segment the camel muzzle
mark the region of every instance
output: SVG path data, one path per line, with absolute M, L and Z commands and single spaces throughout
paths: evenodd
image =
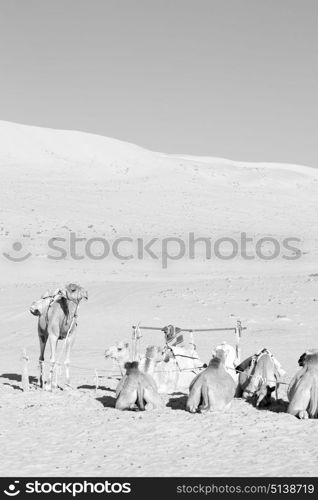
M 39 309 L 31 307 L 30 309 L 30 313 L 35 316 L 40 316 L 41 313 L 40 313 Z

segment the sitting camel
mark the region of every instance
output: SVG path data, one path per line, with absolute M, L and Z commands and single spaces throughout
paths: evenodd
M 183 382 L 183 386 L 180 385 L 180 375 L 184 375 L 185 372 L 181 372 L 174 361 L 171 361 L 163 355 L 163 349 L 157 346 L 150 346 L 146 348 L 146 353 L 140 364 L 140 369 L 146 373 L 152 376 L 156 383 L 158 388 L 158 392 L 164 394 L 169 394 L 177 391 L 188 390 L 189 381 L 185 381 L 186 386 L 184 388 L 184 379 Z M 190 375 L 190 382 L 194 376 L 192 372 Z
M 213 355 L 220 358 L 223 362 L 225 370 L 230 374 L 237 386 L 238 383 L 238 374 L 235 367 L 239 364 L 240 360 L 239 358 L 240 354 L 238 350 L 231 345 L 224 341 L 214 349 Z
M 313 349 L 301 355 L 298 362 L 301 368 L 296 374 L 291 381 L 288 388 L 288 393 L 289 404 L 287 412 L 301 419 L 316 418 L 318 417 L 318 349 Z
M 199 358 L 195 345 L 191 343 L 187 344 L 183 344 L 182 346 L 166 344 L 160 355 L 159 360 L 156 367 L 159 378 L 160 376 L 160 370 L 163 370 L 166 375 L 166 393 L 179 392 L 188 393 L 189 389 L 189 385 L 196 375 L 202 371 L 205 366 Z
M 198 356 L 195 346 L 192 344 L 180 346 L 170 346 L 167 344 L 163 349 L 158 346 L 151 346 L 147 347 L 145 355 L 138 355 L 139 369 L 143 372 L 151 375 L 157 384 L 159 393 L 188 392 L 188 388 L 190 383 L 196 374 L 202 369 L 203 365 Z M 108 348 L 105 352 L 105 358 L 115 360 L 118 364 L 123 375 L 125 363 L 131 359 L 130 354 L 129 344 L 120 342 L 115 345 Z
M 71 350 L 75 340 L 79 303 L 83 298 L 88 299 L 87 291 L 75 284 L 71 283 L 64 288 L 56 291 L 52 294 L 48 292 L 43 295 L 39 300 L 32 303 L 30 311 L 33 315 L 38 316 L 38 332 L 40 344 L 40 355 L 39 359 L 40 369 L 39 384 L 42 388 L 44 384 L 44 355 L 47 342 L 49 340 L 51 353 L 50 360 L 51 367 L 46 385 L 46 390 L 52 390 L 53 380 L 53 373 L 56 362 L 56 352 L 58 340 L 65 340 L 65 358 L 64 362 L 66 378 L 66 385 L 70 387 L 70 372 L 69 367 Z
M 131 356 L 130 355 L 129 343 L 117 342 L 116 344 L 111 346 L 105 350 L 104 355 L 105 359 L 110 359 L 116 362 L 119 368 L 121 375 L 124 375 L 125 371 L 125 364 L 130 361 Z
M 148 374 L 142 373 L 139 369 L 138 362 L 125 363 L 126 373 L 116 388 L 116 401 L 115 408 L 121 410 L 129 410 L 137 408 L 140 410 L 148 410 L 156 408 L 160 405 L 160 399 L 157 390 L 156 384 L 152 377 Z
M 239 365 L 236 368 L 239 373 L 239 383 L 236 395 L 238 397 L 242 396 L 244 399 L 256 397 L 256 407 L 265 406 L 270 405 L 272 392 L 276 390 L 276 399 L 280 379 L 285 373 L 278 361 L 274 357 L 268 349 L 264 348 L 253 356 L 251 356 L 245 360 Z
M 190 385 L 189 396 L 186 405 L 187 410 L 192 413 L 196 413 L 198 409 L 201 414 L 208 411 L 226 411 L 230 406 L 235 393 L 236 385 L 232 377 L 225 369 L 222 359 L 216 356 L 214 356 L 205 370 L 196 376 Z

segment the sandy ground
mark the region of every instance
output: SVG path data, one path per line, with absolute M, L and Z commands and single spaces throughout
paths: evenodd
M 250 405 L 240 400 L 234 401 L 231 412 L 221 415 L 192 415 L 184 411 L 185 397 L 178 395 L 162 398 L 162 409 L 151 412 L 126 412 L 120 413 L 112 408 L 114 401 L 114 393 L 112 389 L 104 387 L 95 395 L 93 388 L 85 385 L 71 393 L 44 394 L 39 391 L 23 394 L 13 388 L 13 382 L 3 378 L 11 385 L 1 389 L 1 417 L 5 423 L 1 430 L 2 446 L 2 456 L 6 457 L 0 469 L 2 475 L 12 475 L 13 471 L 26 475 L 67 475 L 160 476 L 171 475 L 180 476 L 283 475 L 315 475 L 317 471 L 317 442 L 314 438 L 317 424 L 314 420 L 304 423 L 285 414 L 274 412 L 284 408 L 283 404 L 273 406 L 270 411 L 258 411 Z
M 100 297 L 100 307 L 106 304 L 100 315 L 94 318 L 94 298 L 82 306 L 77 342 L 73 354 L 73 391 L 58 390 L 51 394 L 33 387 L 29 393 L 21 392 L 19 349 L 24 344 L 30 358 L 31 381 L 35 383 L 37 358 L 36 320 L 31 315 L 23 334 L 11 333 L 12 344 L 1 342 L 2 372 L 0 376 L 0 407 L 2 459 L 0 469 L 1 475 L 52 475 L 189 475 L 261 475 L 315 475 L 317 471 L 317 420 L 300 421 L 286 414 L 286 385 L 279 388 L 279 402 L 274 401 L 268 410 L 258 410 L 242 400 L 235 400 L 228 414 L 191 415 L 185 411 L 186 395 L 176 394 L 162 397 L 162 408 L 151 412 L 119 412 L 114 409 L 114 391 L 116 381 L 107 370 L 117 370 L 103 360 L 103 350 L 112 340 L 121 339 L 130 340 L 130 331 L 120 334 L 120 326 L 116 332 L 117 316 L 123 325 L 131 323 L 135 310 L 142 306 L 149 311 L 160 310 L 160 317 L 145 316 L 154 325 L 166 320 L 171 306 L 178 324 L 188 324 L 190 317 L 200 318 L 200 325 L 207 326 L 210 322 L 202 314 L 213 283 L 201 283 L 171 284 L 167 287 L 159 283 L 149 285 L 142 283 L 115 284 L 106 292 L 108 285 L 99 284 L 90 284 L 89 290 Z M 238 301 L 239 281 L 235 279 L 230 293 L 222 295 L 224 299 L 214 312 L 218 326 L 235 325 L 235 318 L 230 317 L 238 308 L 242 314 L 243 324 L 249 326 L 242 339 L 243 358 L 264 346 L 271 349 L 287 371 L 286 382 L 297 369 L 297 358 L 305 346 L 313 345 L 316 333 L 309 320 L 310 306 L 301 325 L 296 311 L 310 301 L 305 296 L 291 304 L 285 299 L 280 307 L 267 306 L 267 310 L 250 304 L 242 294 Z M 201 358 L 206 362 L 210 348 L 218 341 L 232 338 L 220 333 L 195 335 Z M 16 298 L 32 295 L 33 289 L 16 287 L 15 294 Z M 301 284 L 292 277 L 288 290 L 285 281 L 285 292 L 288 297 L 295 285 L 301 290 Z M 100 387 L 95 393 L 94 367 L 99 369 Z M 213 284 L 220 291 L 228 282 L 220 279 Z M 149 342 L 161 343 L 157 334 L 151 334 Z M 142 340 L 142 347 L 148 344 L 146 333 Z M 252 281 L 246 284 L 247 291 L 253 288 Z M 15 319 L 18 325 L 23 322 L 21 315 Z M 114 317 L 107 322 L 110 308 Z M 283 319 L 277 318 L 279 312 L 287 316 Z M 276 286 L 270 278 L 267 285 Z M 248 325 L 248 317 L 255 320 Z M 221 312 L 227 320 L 221 321 Z M 234 307 L 234 296 L 238 300 Z M 61 375 L 61 388 L 64 382 Z
M 247 328 L 242 337 L 242 358 L 247 357 L 264 347 L 270 349 L 285 369 L 287 382 L 298 368 L 297 359 L 307 348 L 317 347 L 317 310 L 318 294 L 317 241 L 318 175 L 314 169 L 293 166 L 237 164 L 223 160 L 160 155 L 107 139 L 0 123 L 0 132 L 5 139 L 0 147 L 1 194 L 0 231 L 2 252 L 12 252 L 12 242 L 21 241 L 25 250 L 33 253 L 26 262 L 14 263 L 0 255 L 0 419 L 1 475 L 82 475 L 269 476 L 312 476 L 317 474 L 318 458 L 317 420 L 301 421 L 286 414 L 286 385 L 279 388 L 279 400 L 266 410 L 257 410 L 245 401 L 235 400 L 230 411 L 222 415 L 191 415 L 185 411 L 185 395 L 162 396 L 162 407 L 152 412 L 119 412 L 114 409 L 114 390 L 116 383 L 114 367 L 103 359 L 104 349 L 118 340 L 131 341 L 131 326 L 137 322 L 161 327 L 171 323 L 181 327 L 201 328 L 234 326 L 238 318 Z M 62 261 L 47 260 L 44 243 L 52 236 L 65 237 L 71 230 L 85 237 L 140 236 L 144 237 L 185 236 L 192 230 L 198 236 L 238 236 L 243 231 L 257 239 L 268 234 L 280 241 L 289 236 L 299 237 L 302 254 L 299 260 L 248 261 L 238 258 L 231 260 L 205 259 L 201 248 L 197 259 L 169 262 L 168 269 L 162 269 L 159 262 L 150 259 L 122 261 L 111 258 L 101 261 L 66 259 Z M 72 356 L 73 390 L 50 393 L 36 389 L 38 346 L 36 320 L 27 309 L 46 289 L 76 281 L 89 290 L 89 301 L 81 305 L 77 337 Z M 213 347 L 224 340 L 234 344 L 233 333 L 202 333 L 195 336 L 200 358 L 207 363 Z M 21 391 L 21 348 L 27 349 L 32 388 L 28 394 Z M 150 344 L 163 344 L 161 333 L 145 333 L 141 341 L 142 350 Z M 95 394 L 95 369 L 101 375 L 99 388 Z

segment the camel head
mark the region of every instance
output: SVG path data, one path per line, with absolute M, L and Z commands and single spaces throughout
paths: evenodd
M 117 361 L 121 363 L 128 362 L 130 358 L 129 347 L 129 343 L 119 342 L 116 344 L 111 346 L 105 350 L 104 355 L 106 359 L 111 359 Z
M 48 290 L 39 300 L 35 301 L 31 304 L 30 309 L 31 314 L 35 315 L 36 316 L 41 316 L 47 309 L 52 299 L 52 296 Z
M 182 361 L 186 362 L 186 360 L 190 360 L 194 361 L 199 360 L 195 345 L 191 343 L 181 346 L 177 346 L 171 345 L 167 343 L 161 351 L 162 361 L 167 362 L 171 360 L 175 360 L 178 355 Z
M 69 300 L 78 304 L 82 299 L 88 300 L 88 293 L 85 289 L 78 285 L 73 283 L 69 283 L 71 284 L 66 285 L 64 289 L 62 291 L 63 296 L 68 300 Z
M 159 362 L 163 360 L 163 353 L 162 349 L 158 346 L 148 346 L 146 349 L 146 356 L 145 354 L 146 359 L 152 360 L 156 362 Z
M 275 390 L 275 386 L 270 386 L 265 383 L 264 383 L 258 391 L 256 391 L 257 400 L 256 401 L 256 407 L 262 407 L 269 406 L 271 402 L 271 395 Z
M 234 347 L 229 344 L 226 342 L 222 342 L 221 344 L 216 347 L 213 354 L 221 359 L 221 360 L 226 367 L 233 367 L 235 366 L 236 358 L 236 353 Z
M 163 361 L 167 363 L 169 360 L 174 358 L 174 355 L 173 350 L 167 343 L 164 348 L 159 353 L 158 351 L 157 356 L 160 356 L 162 360 Z
M 299 360 L 298 361 L 299 366 L 303 367 L 306 365 L 314 365 L 318 366 L 318 349 L 314 349 L 314 348 L 308 350 L 300 356 Z
M 246 399 L 251 398 L 253 401 L 256 397 L 256 407 L 269 405 L 271 401 L 271 394 L 275 390 L 279 376 L 275 362 L 275 360 L 271 354 L 267 349 L 264 349 L 253 357 L 254 361 L 252 359 L 252 366 L 249 377 L 249 381 L 243 392 L 243 398 Z
M 255 375 L 255 374 L 251 376 L 250 377 L 248 383 L 243 392 L 242 397 L 245 399 L 251 399 L 256 395 L 261 400 L 265 396 L 266 384 L 264 386 L 262 377 L 259 375 Z

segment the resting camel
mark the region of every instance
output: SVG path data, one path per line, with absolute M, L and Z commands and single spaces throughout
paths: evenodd
M 316 418 L 318 417 L 318 349 L 312 349 L 301 356 L 298 362 L 301 368 L 292 379 L 289 385 L 287 394 L 289 401 L 287 412 L 301 419 Z
M 264 348 L 263 350 L 245 360 L 236 368 L 239 373 L 239 387 L 236 396 L 242 396 L 244 399 L 256 397 L 256 407 L 265 406 L 270 405 L 272 392 L 276 390 L 276 395 L 279 385 L 280 376 L 285 374 L 278 362 L 268 350 Z
M 37 301 L 33 302 L 29 310 L 33 315 L 38 316 L 38 331 L 40 346 L 40 354 L 39 358 L 40 370 L 39 384 L 42 388 L 44 384 L 44 355 L 47 341 L 49 341 L 51 353 L 50 360 L 51 367 L 46 385 L 46 390 L 52 390 L 53 380 L 53 373 L 56 361 L 56 352 L 58 340 L 65 340 L 65 358 L 64 362 L 66 378 L 66 385 L 70 387 L 70 372 L 69 367 L 71 350 L 75 340 L 76 332 L 78 307 L 80 302 L 83 298 L 88 299 L 87 291 L 75 284 L 71 283 L 63 289 L 57 290 L 54 294 L 46 293 Z
M 198 355 L 195 345 L 191 343 L 180 346 L 176 345 L 177 346 L 166 344 L 161 353 L 161 357 L 160 361 L 156 366 L 159 378 L 160 376 L 160 369 L 167 373 L 166 378 L 167 393 L 178 392 L 188 393 L 190 384 L 196 375 L 201 372 L 204 366 Z
M 143 372 L 151 375 L 157 384 L 159 393 L 188 392 L 188 388 L 190 383 L 203 365 L 199 358 L 195 347 L 192 343 L 182 346 L 171 346 L 167 344 L 164 348 L 157 346 L 151 346 L 147 347 L 145 354 L 138 356 L 139 368 Z M 119 342 L 105 350 L 105 358 L 115 360 L 118 364 L 122 374 L 125 363 L 131 359 L 129 347 L 128 343 Z
M 240 360 L 239 358 L 240 356 L 239 350 L 235 348 L 226 342 L 224 341 L 219 345 L 215 348 L 214 355 L 222 359 L 225 369 L 231 376 L 236 384 L 238 384 L 238 374 L 235 367 L 239 364 Z
M 116 401 L 115 408 L 121 410 L 128 410 L 135 409 L 137 405 L 140 410 L 148 410 L 159 407 L 160 401 L 158 394 L 156 384 L 152 377 L 148 374 L 142 373 L 139 369 L 137 361 L 129 363 L 129 362 L 125 364 L 126 373 L 116 388 Z
M 189 396 L 187 402 L 186 407 L 189 412 L 194 413 L 198 411 L 202 413 L 209 411 L 224 411 L 229 408 L 235 393 L 236 385 L 233 379 L 225 369 L 222 359 L 216 356 L 214 356 L 205 370 L 196 376 L 190 385 L 189 392 Z
M 305 366 L 306 358 L 307 360 L 307 355 L 318 354 L 318 349 L 312 348 L 314 349 L 311 349 L 302 354 L 298 360 L 298 365 L 302 367 Z M 312 359 L 313 358 L 309 357 L 309 363 L 312 363 Z
M 178 365 L 176 360 L 170 352 L 169 353 L 157 346 L 149 346 L 146 350 L 145 358 L 143 358 L 140 364 L 140 368 L 143 372 L 152 376 L 157 385 L 159 393 L 168 394 L 175 392 L 188 392 L 189 383 L 199 371 L 188 370 L 187 368 L 183 371 L 185 367 L 182 363 Z
M 105 359 L 110 359 L 116 362 L 118 365 L 121 374 L 122 376 L 125 372 L 125 364 L 130 361 L 130 357 L 129 343 L 119 342 L 114 345 L 113 345 L 106 349 L 104 353 Z

